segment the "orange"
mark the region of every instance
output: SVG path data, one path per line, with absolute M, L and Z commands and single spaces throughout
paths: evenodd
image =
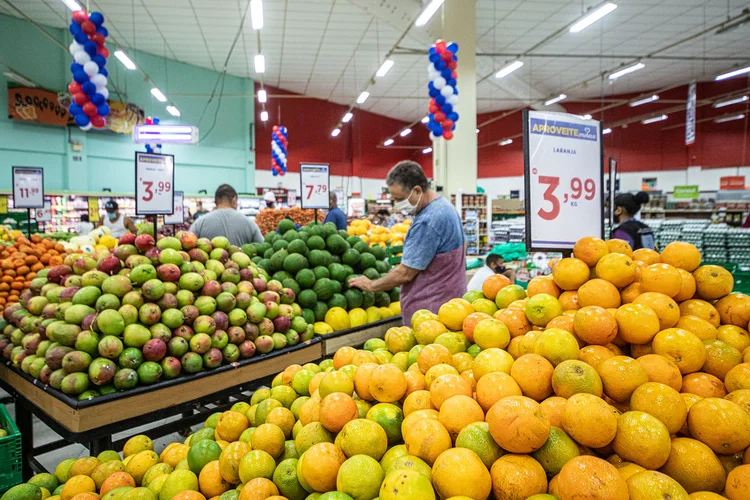
M 606 345 L 613 341 L 617 335 L 618 327 L 615 318 L 603 308 L 598 306 L 584 306 L 575 313 L 574 320 L 575 335 L 588 344 Z
M 578 302 L 581 307 L 590 306 L 597 306 L 605 308 L 616 308 L 620 306 L 621 302 L 620 293 L 616 286 L 609 282 L 599 278 L 590 280 L 581 286 L 578 290 Z
M 492 464 L 490 472 L 492 480 L 492 491 L 496 500 L 510 500 L 531 498 L 535 495 L 547 493 L 548 484 L 545 472 L 540 463 L 530 456 L 522 455 L 503 455 Z
M 451 374 L 459 374 L 458 370 L 454 367 L 450 365 L 446 364 L 439 364 L 429 369 L 424 376 L 425 378 L 425 387 L 428 391 L 430 389 L 432 384 L 436 379 L 442 375 Z
M 273 409 L 267 414 L 266 423 L 272 424 L 278 426 L 283 432 L 287 439 L 291 438 L 293 427 L 296 422 L 293 412 L 286 408 L 282 407 Z
M 696 281 L 697 295 L 704 300 L 717 300 L 731 293 L 734 286 L 734 280 L 732 274 L 721 266 L 711 265 L 705 265 L 696 269 L 693 274 Z
M 511 367 L 510 374 L 511 380 L 516 383 L 515 387 L 508 387 L 509 382 L 499 373 L 492 373 L 482 378 L 477 385 L 477 396 L 485 411 L 489 410 L 492 404 L 503 397 L 510 395 L 523 395 L 540 402 L 552 394 L 552 376 L 555 369 L 549 361 L 540 355 L 530 353 L 518 357 Z M 483 383 L 484 379 L 489 379 L 487 383 Z M 494 395 L 488 398 L 486 394 Z
M 688 495 L 684 488 L 676 481 L 662 472 L 648 470 L 637 473 L 628 478 L 627 483 L 629 494 L 631 500 L 649 500 L 653 498 L 675 499 L 688 500 Z
M 660 470 L 677 481 L 689 493 L 700 491 L 721 492 L 725 484 L 726 473 L 719 460 L 709 447 L 697 440 L 686 438 L 674 438 L 671 443 L 671 451 L 667 461 Z
M 71 477 L 66 481 L 60 494 L 62 500 L 70 500 L 77 495 L 81 493 L 92 492 L 96 492 L 96 486 L 94 480 L 85 475 L 76 475 Z
M 369 382 L 373 370 L 379 366 L 375 363 L 366 363 L 359 366 L 354 376 L 353 381 L 355 391 L 358 397 L 364 400 L 371 401 L 374 399 L 369 390 Z
M 578 295 L 577 291 L 566 291 L 562 292 L 559 298 L 559 301 L 564 311 L 575 310 L 580 308 L 579 302 Z
M 479 322 L 474 329 L 474 342 L 482 349 L 496 348 L 503 349 L 510 343 L 510 332 L 504 323 L 499 320 L 490 318 Z
M 210 498 L 216 496 L 220 495 L 231 488 L 231 484 L 224 480 L 220 473 L 219 461 L 215 460 L 210 462 L 204 466 L 199 475 L 199 485 L 201 493 Z
M 639 282 L 635 282 L 628 285 L 622 289 L 620 293 L 621 297 L 621 301 L 623 304 L 632 303 L 635 298 L 645 292 Z
M 680 318 L 680 311 L 676 302 L 670 297 L 662 293 L 654 292 L 647 292 L 638 296 L 632 303 L 639 304 L 647 306 L 655 312 L 659 318 L 660 330 L 674 327 Z
M 510 369 L 513 363 L 513 358 L 505 350 L 494 348 L 481 351 L 476 357 L 472 369 L 476 380 L 480 380 L 486 374 L 496 371 L 500 371 L 506 373 L 510 373 Z M 525 336 L 533 335 L 530 333 Z M 537 334 L 540 332 L 532 332 Z M 534 340 L 537 337 L 533 336 Z M 532 339 L 532 346 L 534 341 Z
M 525 314 L 525 310 L 517 309 L 505 309 L 495 313 L 494 318 L 503 322 L 507 327 L 512 338 L 514 338 L 527 333 L 530 331 L 532 326 Z
M 462 429 L 472 423 L 484 421 L 484 412 L 478 402 L 468 396 L 458 395 L 450 398 L 444 402 L 439 411 L 439 420 L 449 432 L 454 441 Z
M 555 266 L 552 272 L 553 278 L 558 287 L 564 290 L 576 290 L 586 282 L 590 276 L 590 271 L 589 267 L 584 261 L 577 258 L 562 258 Z
M 587 393 L 592 394 L 598 397 L 602 397 L 602 381 L 595 369 L 582 361 L 576 360 L 568 360 L 559 364 L 555 369 L 552 378 L 552 386 L 555 394 L 561 397 L 568 398 L 578 393 Z
M 597 345 L 589 345 L 579 350 L 578 359 L 597 369 L 599 364 L 604 360 L 615 355 L 616 354 L 606 347 Z
M 518 396 L 522 395 L 522 391 L 518 384 L 510 375 L 500 372 L 494 372 L 488 374 L 478 381 L 476 385 L 476 398 L 482 409 L 486 412 L 498 401 L 509 396 Z
M 637 362 L 643 367 L 647 374 L 649 382 L 657 382 L 668 386 L 680 392 L 682 386 L 682 375 L 676 364 L 668 358 L 658 354 L 648 354 L 638 358 Z
M 357 350 L 350 346 L 345 346 L 338 349 L 334 355 L 333 360 L 333 366 L 337 371 L 344 366 L 351 364 L 352 357 L 357 353 Z
M 121 471 L 119 472 L 115 472 L 105 479 L 101 486 L 100 491 L 101 496 L 103 496 L 110 491 L 118 487 L 127 486 L 135 487 L 136 485 L 134 480 L 131 475 L 126 472 Z
M 459 375 L 453 374 L 445 374 L 436 378 L 430 387 L 430 391 L 431 401 L 434 407 L 439 410 L 443 403 L 448 399 L 453 396 L 459 395 L 472 396 L 472 388 L 470 382 Z
M 739 406 L 744 410 L 750 414 L 750 389 L 740 389 L 731 392 L 724 398 L 727 400 L 733 402 Z
M 555 396 L 550 396 L 540 403 L 540 408 L 550 421 L 551 426 L 562 428 L 562 422 L 567 400 L 563 398 Z
M 357 406 L 352 397 L 346 394 L 337 392 L 330 394 L 323 398 L 320 404 L 320 421 L 323 426 L 330 431 L 336 433 L 340 431 L 346 423 L 357 418 L 358 414 Z
M 672 328 L 660 331 L 654 338 L 652 344 L 654 353 L 662 355 L 673 361 L 678 367 L 683 375 L 700 370 L 706 359 L 706 349 L 700 339 L 688 331 L 677 328 Z
M 575 327 L 574 316 L 572 317 L 568 315 L 563 315 L 555 318 L 548 323 L 545 328 L 557 328 L 565 330 L 571 333 L 575 334 Z
M 681 280 L 680 290 L 677 295 L 673 297 L 676 302 L 682 302 L 687 300 L 692 299 L 695 294 L 696 290 L 696 283 L 695 279 L 692 274 L 688 272 L 683 269 L 677 269 L 680 274 Z
M 665 247 L 661 253 L 661 262 L 669 264 L 677 268 L 683 269 L 689 272 L 695 271 L 701 263 L 701 254 L 697 247 L 687 242 L 672 242 Z
M 670 436 L 667 427 L 655 417 L 642 411 L 627 411 L 618 418 L 617 433 L 613 442 L 614 451 L 623 459 L 637 464 L 647 469 L 654 470 L 662 466 L 668 459 L 671 448 Z
M 335 490 L 336 486 L 336 479 L 339 469 L 346 459 L 345 455 L 338 447 L 331 443 L 318 443 L 309 448 L 300 458 L 298 464 L 298 477 L 314 491 L 323 492 Z
M 416 345 L 416 339 L 411 329 L 407 327 L 394 327 L 387 330 L 384 339 L 386 344 L 386 348 L 393 354 L 400 352 L 407 352 Z M 469 303 L 460 299 L 455 299 L 450 302 L 449 310 L 456 314 L 449 315 L 452 321 L 451 325 L 457 324 L 457 328 L 450 328 L 455 330 L 459 330 L 464 318 L 473 311 Z M 447 325 L 447 321 L 442 321 Z
M 218 420 L 216 428 L 216 434 L 221 439 L 230 442 L 238 441 L 241 434 L 249 427 L 249 423 L 247 417 L 242 413 L 230 410 L 222 413 Z
M 241 490 L 238 500 L 267 500 L 279 494 L 278 489 L 274 483 L 268 479 L 264 478 L 254 478 L 244 485 Z
M 463 333 L 470 342 L 474 343 L 474 330 L 477 324 L 483 320 L 493 318 L 489 314 L 482 312 L 474 312 L 465 318 L 463 322 L 462 329 Z M 415 334 L 418 342 L 426 345 L 432 343 L 437 337 L 428 340 L 424 334 L 418 335 L 416 331 Z M 447 331 L 443 325 L 443 333 Z M 425 324 L 419 326 L 421 327 Z
M 588 236 L 580 239 L 576 242 L 573 248 L 573 255 L 584 262 L 587 266 L 592 267 L 596 266 L 600 259 L 609 253 L 609 249 L 606 242 L 598 237 Z
M 250 443 L 253 450 L 257 450 L 264 451 L 272 456 L 274 459 L 280 457 L 284 451 L 285 436 L 282 430 L 278 426 L 267 423 L 259 426 L 252 434 L 250 439 Z
M 629 243 L 623 240 L 614 238 L 607 240 L 607 243 L 610 253 L 620 253 L 626 255 L 631 258 L 633 257 L 633 251 Z
M 572 396 L 566 401 L 562 417 L 562 428 L 574 439 L 580 444 L 594 448 L 600 448 L 608 445 L 614 439 L 617 432 L 617 417 L 612 407 L 599 397 L 586 393 L 580 393 Z
M 74 496 L 71 500 L 99 500 L 99 495 L 95 493 L 91 492 L 84 492 L 78 494 Z M 46 494 L 44 490 L 42 492 L 44 497 L 45 493 Z
M 404 396 L 407 396 L 413 392 L 420 390 L 424 390 L 426 386 L 425 376 L 418 370 L 412 370 L 404 373 L 404 377 L 407 383 L 407 389 Z M 467 354 L 467 356 L 471 356 Z
M 627 481 L 630 477 L 638 473 L 646 470 L 638 465 L 622 461 L 624 462 L 613 463 L 622 477 Z M 612 464 L 611 460 L 607 460 L 611 462 Z
M 747 347 L 750 346 L 750 336 L 746 329 L 733 325 L 722 325 L 717 330 L 717 338 L 731 345 L 741 352 L 744 352 Z
M 650 342 L 646 344 L 633 344 L 630 346 L 631 354 L 630 354 L 634 359 L 638 359 L 638 358 L 649 354 L 653 354 L 652 342 Z
M 750 363 L 742 363 L 737 365 L 727 372 L 724 380 L 727 390 L 731 392 L 742 389 L 750 389 Z
M 409 454 L 420 458 L 428 464 L 432 466 L 440 454 L 452 447 L 452 442 L 451 437 L 447 429 L 438 420 L 432 419 L 419 419 L 412 424 L 408 432 L 404 434 L 404 438 Z
M 550 430 L 549 420 L 541 410 L 539 404 L 533 400 L 524 396 L 509 396 L 497 402 L 491 407 L 486 416 L 486 421 L 489 425 L 490 432 L 495 441 L 504 449 L 513 453 L 529 453 L 541 447 L 547 440 Z
M 652 249 L 641 248 L 633 251 L 633 260 L 642 262 L 647 265 L 663 262 L 658 252 Z
M 172 500 L 206 500 L 206 497 L 197 491 L 189 490 L 178 492 L 178 493 L 172 497 Z M 261 498 L 272 498 L 270 497 L 258 497 Z M 243 500 L 246 500 L 248 497 L 244 497 Z M 257 497 L 249 497 L 251 498 L 259 498 Z
M 577 359 L 579 347 L 578 341 L 573 334 L 561 329 L 552 328 L 544 331 L 539 334 L 534 343 L 533 352 L 544 357 L 555 366 L 564 361 L 570 359 Z
M 640 282 L 643 288 L 647 292 L 660 292 L 670 297 L 674 297 L 680 292 L 681 280 L 680 274 L 675 267 L 667 264 L 653 264 L 644 268 L 641 272 Z
M 740 500 L 750 498 L 750 465 L 742 465 L 732 470 L 727 476 L 726 489 L 726 494 L 730 500 Z
M 679 304 L 681 315 L 692 315 L 697 316 L 711 323 L 714 327 L 718 327 L 720 324 L 720 315 L 714 306 L 708 302 L 698 299 L 690 299 Z
M 707 398 L 694 403 L 690 408 L 688 418 L 688 426 L 693 437 L 708 445 L 715 453 L 723 455 L 730 455 L 744 450 L 750 443 L 750 415 L 733 402 L 717 398 Z
M 494 301 L 499 291 L 505 287 L 512 284 L 506 276 L 501 274 L 494 274 L 485 279 L 482 285 L 482 292 L 487 299 Z
M 454 299 L 440 306 L 438 313 L 438 321 L 442 322 L 449 330 L 454 331 L 462 330 L 463 322 L 470 314 L 474 312 L 472 306 L 467 303 L 465 304 Z M 504 276 L 496 274 L 490 277 L 501 276 L 507 280 Z
M 537 276 L 529 281 L 527 288 L 527 296 L 529 297 L 541 293 L 545 293 L 559 298 L 561 291 L 551 276 Z
M 618 402 L 623 403 L 629 400 L 633 392 L 641 385 L 648 382 L 648 374 L 637 360 L 624 356 L 613 356 L 603 361 L 599 366 L 598 372 L 602 380 L 605 394 L 609 397 Z
M 636 389 L 633 393 L 630 399 L 630 408 L 635 411 L 641 411 L 649 414 L 660 420 L 667 428 L 670 434 L 674 434 L 682 428 L 686 421 L 687 417 L 687 407 L 681 395 L 674 389 L 664 384 L 656 382 L 647 382 Z
M 706 320 L 697 316 L 689 315 L 682 315 L 679 319 L 675 327 L 689 331 L 702 340 L 705 341 L 717 338 L 718 334 L 716 327 Z
M 432 469 L 432 483 L 440 498 L 456 497 L 460 495 L 470 499 L 483 500 L 489 496 L 492 489 L 492 480 L 489 472 L 478 456 L 473 451 L 463 448 L 455 448 L 448 450 L 440 455 L 435 462 Z
M 659 316 L 650 308 L 641 304 L 625 304 L 619 307 L 615 316 L 618 328 L 618 336 L 628 343 L 637 344 L 644 344 L 650 342 L 659 331 L 660 327 Z
M 414 329 L 414 333 L 417 343 L 425 345 L 433 343 L 438 336 L 448 331 L 446 327 L 438 320 L 429 319 L 420 323 L 419 326 Z M 470 319 L 468 318 L 478 314 L 478 317 L 483 317 L 484 313 L 473 313 L 463 321 L 465 323 Z
M 609 500 L 629 500 L 628 488 L 625 481 L 614 466 L 605 460 L 590 456 L 580 456 L 572 459 L 565 464 L 557 477 L 556 496 L 565 499 Z
M 241 461 L 245 454 L 251 451 L 251 446 L 246 443 L 237 441 L 229 444 L 223 449 L 219 458 L 220 473 L 223 479 L 228 482 L 235 485 L 240 483 L 239 468 Z
M 532 324 L 538 326 L 544 326 L 550 321 L 561 314 L 563 310 L 562 306 L 558 299 L 549 295 L 543 294 L 538 294 L 529 299 L 525 306 L 526 315 Z
M 729 324 L 745 328 L 747 328 L 750 318 L 750 296 L 736 292 L 728 295 L 720 299 L 715 305 L 721 319 L 722 324 L 728 325 Z
M 499 291 L 495 299 L 495 304 L 496 308 L 491 307 L 490 301 L 487 301 L 487 307 L 486 311 L 491 314 L 497 311 L 497 309 L 503 309 L 509 307 L 509 305 L 517 301 L 525 300 L 527 296 L 525 289 L 518 285 L 508 285 Z
M 445 346 L 438 344 L 431 344 L 425 346 L 419 353 L 417 357 L 417 364 L 420 370 L 424 374 L 431 368 L 440 364 L 453 365 L 453 359 L 450 351 Z
M 407 387 L 406 379 L 400 369 L 394 365 L 390 364 L 380 365 L 372 371 L 369 383 L 369 390 L 374 399 L 382 403 L 388 403 L 400 400 L 405 394 Z
M 622 288 L 631 284 L 636 277 L 636 266 L 631 258 L 620 253 L 611 253 L 602 257 L 596 265 L 596 273 L 598 277 L 609 282 L 618 288 Z
M 417 390 L 408 395 L 404 401 L 403 406 L 403 410 L 404 416 L 407 416 L 411 413 L 419 410 L 430 409 L 436 409 L 432 404 L 429 391 L 423 390 Z
M 704 398 L 713 397 L 726 397 L 727 391 L 721 380 L 714 376 L 707 373 L 697 372 L 683 376 L 682 392 L 695 394 Z

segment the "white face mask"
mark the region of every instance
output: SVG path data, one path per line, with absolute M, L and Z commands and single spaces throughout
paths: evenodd
M 409 199 L 413 193 L 415 188 L 412 190 L 407 198 L 398 202 L 394 206 L 394 211 L 403 213 L 407 215 L 413 215 L 422 199 L 422 194 L 420 194 L 419 199 L 416 204 L 412 205 L 409 201 Z

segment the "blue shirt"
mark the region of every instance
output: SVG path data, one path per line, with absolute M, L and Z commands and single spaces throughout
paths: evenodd
M 405 239 L 402 257 L 402 262 L 405 266 L 422 271 L 426 269 L 436 256 L 440 254 L 446 254 L 464 246 L 464 239 L 462 223 L 456 210 L 445 198 L 441 196 L 432 201 L 420 211 L 414 219 Z M 465 269 L 460 270 L 465 274 Z
M 346 216 L 340 208 L 336 207 L 329 211 L 323 223 L 333 222 L 338 230 L 347 230 L 347 221 Z

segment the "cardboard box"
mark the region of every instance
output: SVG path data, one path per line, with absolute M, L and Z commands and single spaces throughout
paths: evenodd
M 524 209 L 524 204 L 523 200 L 519 199 L 492 199 L 492 206 L 493 210 L 520 210 Z

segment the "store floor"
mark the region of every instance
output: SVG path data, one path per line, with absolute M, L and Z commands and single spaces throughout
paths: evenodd
M 35 458 L 50 472 L 54 472 L 56 465 L 68 458 L 78 458 L 88 456 L 88 449 L 79 444 L 72 444 Z M 34 445 L 39 446 L 62 438 L 34 415 L 33 419 L 34 437 Z M 180 415 L 165 419 L 156 421 L 149 424 L 112 435 L 113 440 L 121 439 L 167 423 L 179 420 Z M 154 443 L 154 449 L 158 454 L 170 443 L 177 441 L 182 442 L 185 438 L 176 432 L 158 439 Z M 15 404 L 6 405 L 11 417 L 15 419 Z M 8 393 L 0 389 L 0 398 L 9 397 Z M 203 427 L 202 423 L 193 427 L 193 432 Z

